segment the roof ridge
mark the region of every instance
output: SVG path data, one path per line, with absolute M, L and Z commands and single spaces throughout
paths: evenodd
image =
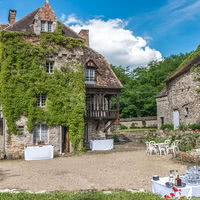
M 40 8 L 38 8 L 36 9 L 22 18 L 16 22 L 14 24 L 10 25 L 3 30 L 7 30 L 9 28 L 14 26 L 15 25 L 16 25 L 22 21 L 23 21 L 28 17 L 38 10 L 38 12 Z
M 80 38 L 81 38 L 79 34 L 72 29 L 67 26 L 59 20 L 60 23 L 64 25 L 64 27 L 71 31 L 75 34 Z

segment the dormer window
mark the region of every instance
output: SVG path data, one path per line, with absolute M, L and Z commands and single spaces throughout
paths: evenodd
M 45 21 L 41 21 L 41 32 L 45 32 L 45 23 L 46 25 Z
M 48 22 L 48 32 L 52 32 L 52 22 Z
M 89 61 L 86 66 L 85 73 L 85 78 L 86 84 L 96 84 L 96 65 L 93 63 L 95 62 Z
M 46 64 L 46 72 L 50 74 L 54 73 L 53 72 L 53 68 L 54 62 L 51 62 L 47 61 Z
M 86 68 L 86 82 L 96 82 L 96 69 L 92 68 Z
M 49 21 L 43 21 L 42 19 L 41 24 L 41 32 L 53 32 L 53 22 Z

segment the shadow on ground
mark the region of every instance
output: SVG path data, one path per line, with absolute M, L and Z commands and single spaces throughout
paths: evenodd
M 2 170 L 0 167 L 0 182 L 3 181 L 8 178 L 13 177 L 20 176 L 18 175 L 13 175 L 11 171 L 12 170 Z

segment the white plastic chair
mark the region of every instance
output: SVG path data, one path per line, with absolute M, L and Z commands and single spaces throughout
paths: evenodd
M 156 143 L 153 141 L 149 142 L 146 143 L 147 147 L 146 153 L 149 155 L 152 155 L 153 153 L 157 154 L 157 150 L 155 146 Z
M 158 144 L 159 153 L 161 156 L 163 152 L 163 155 L 167 155 L 167 148 L 168 144 L 163 143 L 159 143 L 161 144 Z
M 175 155 L 177 151 L 178 153 L 179 151 L 179 146 L 178 148 L 179 141 L 177 140 L 175 140 L 170 147 L 167 148 L 167 153 L 168 155 L 171 150 L 174 155 Z

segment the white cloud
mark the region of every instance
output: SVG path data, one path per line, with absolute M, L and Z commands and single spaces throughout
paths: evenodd
M 64 14 L 62 14 L 61 19 L 61 21 L 64 21 L 64 24 L 68 25 L 75 24 L 82 24 L 82 21 L 77 18 L 76 15 L 72 14 L 67 17 L 67 18 L 66 20 L 66 15 Z
M 78 33 L 82 29 L 89 29 L 90 33 L 90 46 L 97 51 L 105 56 L 110 63 L 116 65 L 129 66 L 133 67 L 138 66 L 143 66 L 154 60 L 161 60 L 162 56 L 160 52 L 156 50 L 149 47 L 146 40 L 143 38 L 138 36 L 134 36 L 133 32 L 125 28 L 129 22 L 119 19 L 111 19 L 107 21 L 100 19 L 94 19 L 90 20 L 83 24 L 75 15 L 70 15 L 64 24 L 79 23 L 69 26 Z

